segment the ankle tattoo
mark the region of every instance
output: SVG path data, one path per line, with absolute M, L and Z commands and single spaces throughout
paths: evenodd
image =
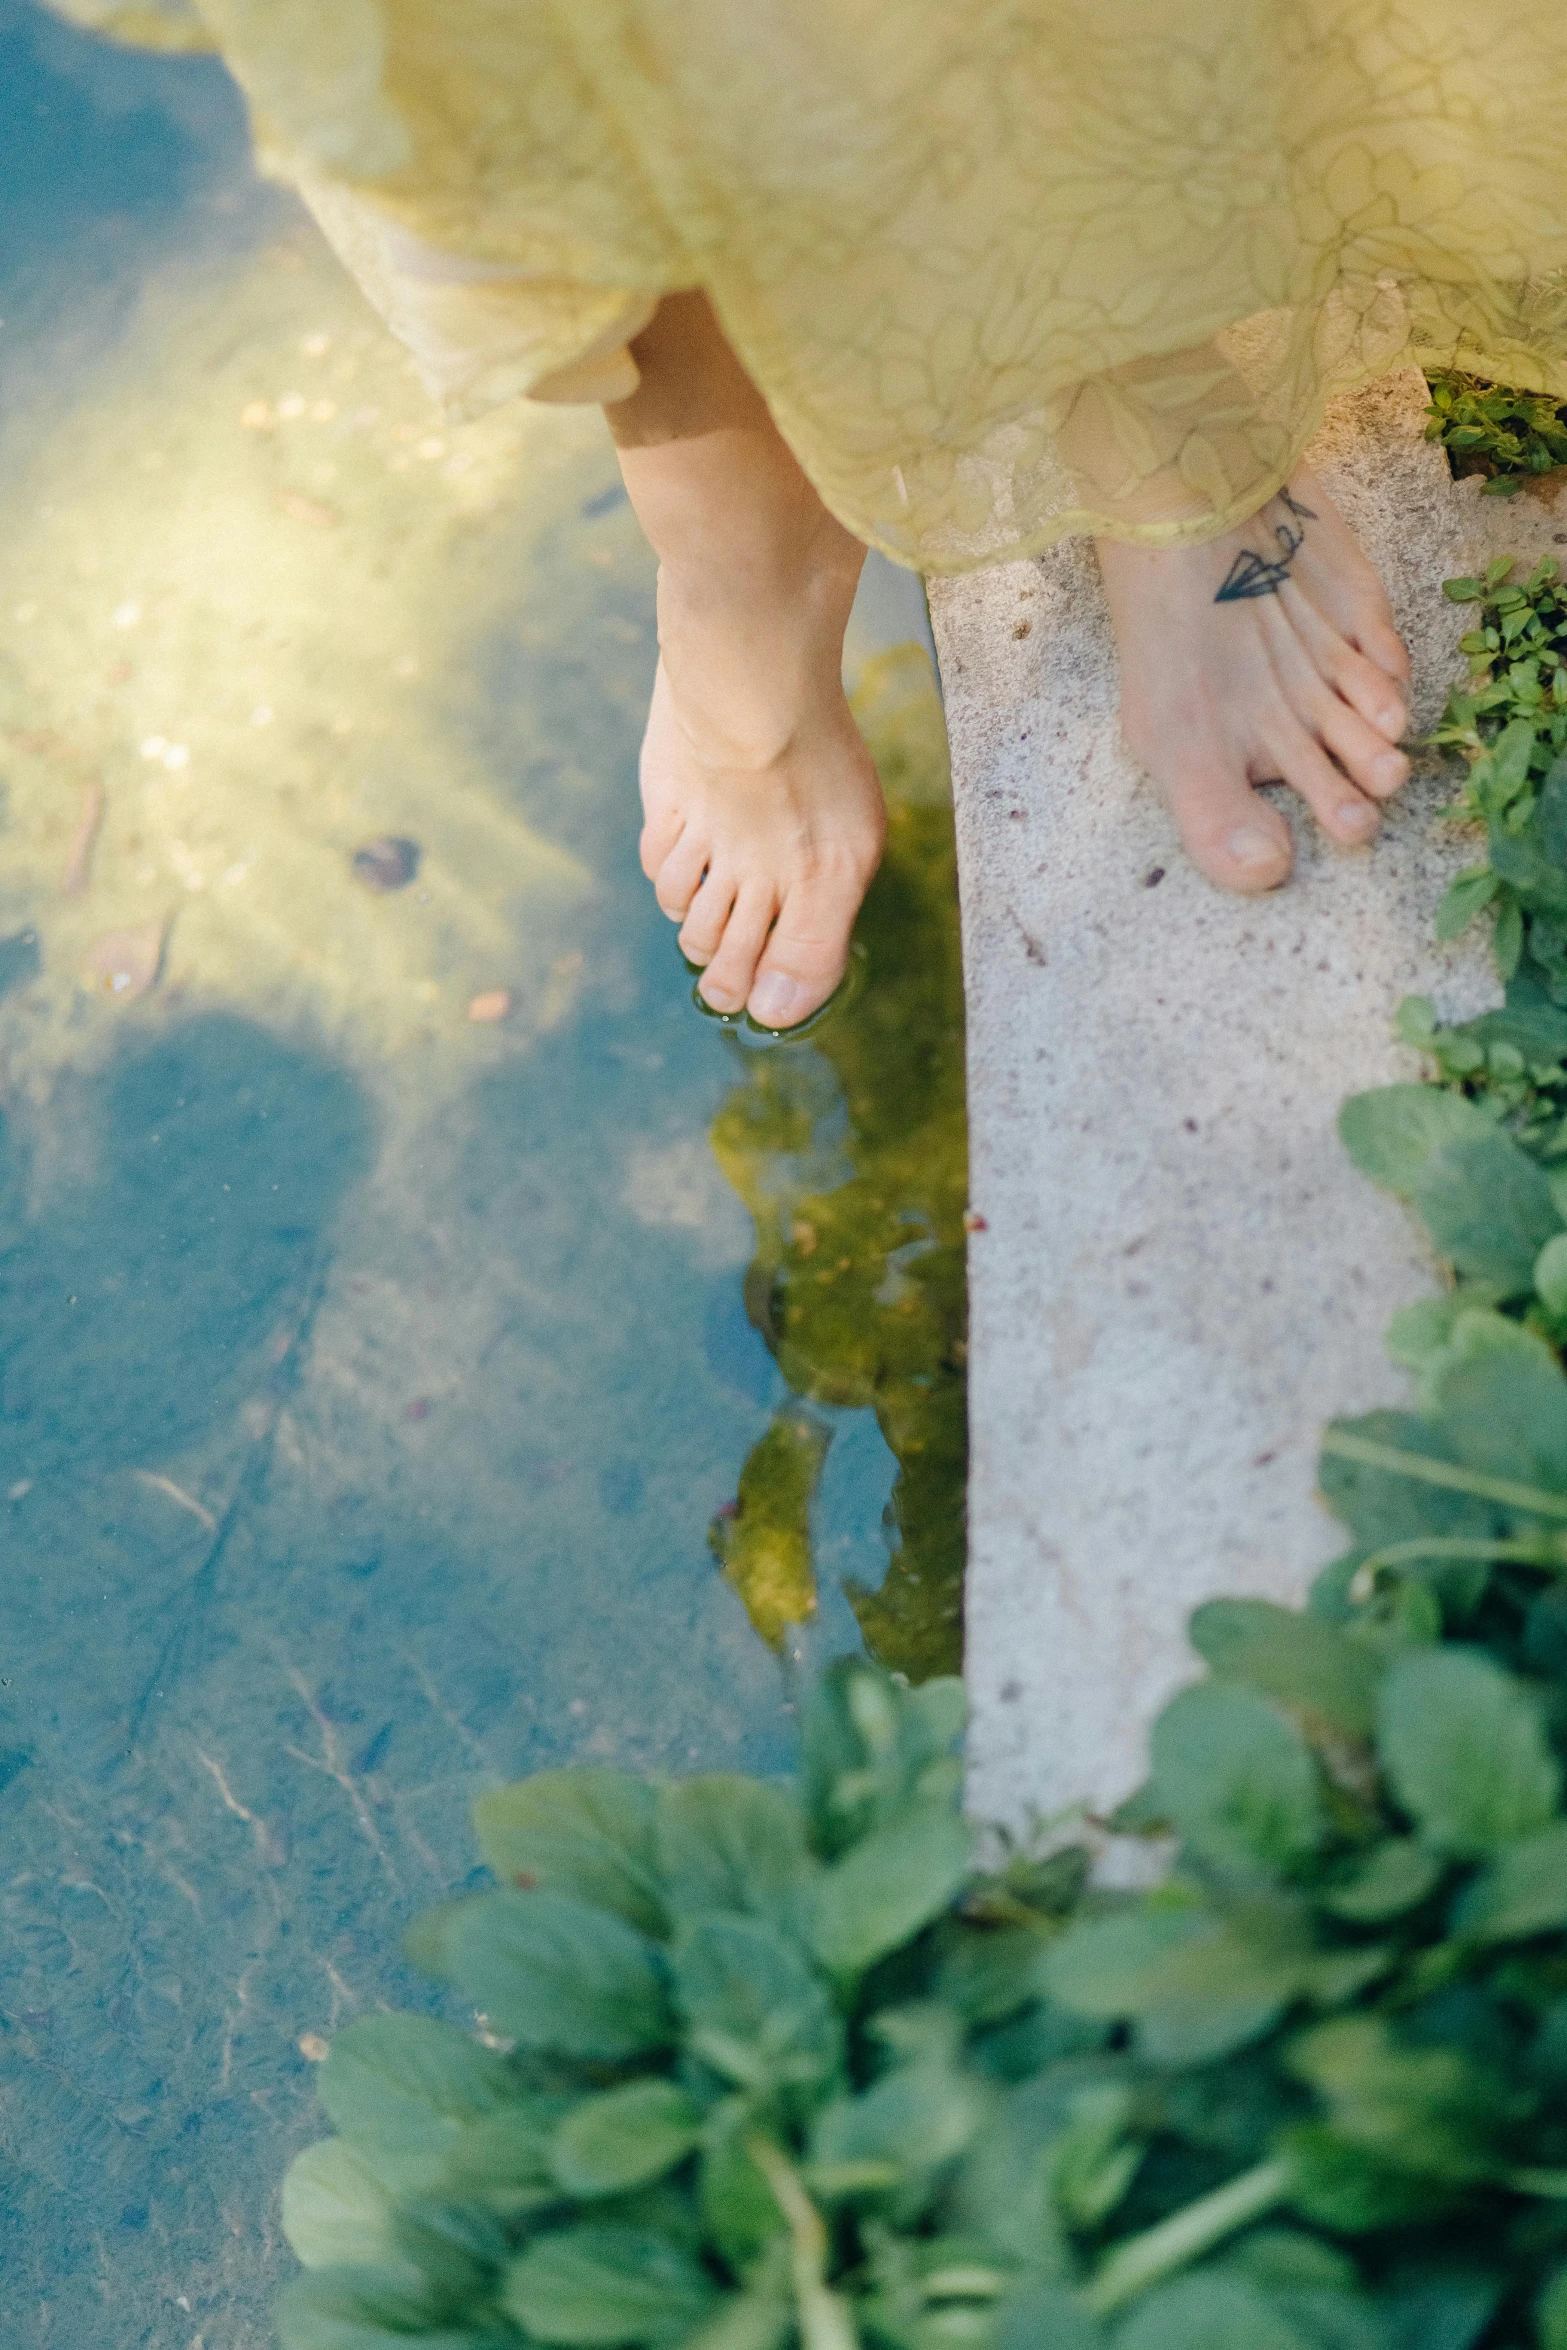
M 1316 513 L 1292 497 L 1286 488 L 1278 493 L 1280 502 L 1302 527 L 1285 522 L 1275 526 L 1274 534 L 1281 551 L 1279 557 L 1271 559 L 1246 548 L 1237 553 L 1214 599 L 1217 604 L 1278 594 L 1289 574 L 1289 568 L 1305 539 L 1304 522 L 1317 520 Z

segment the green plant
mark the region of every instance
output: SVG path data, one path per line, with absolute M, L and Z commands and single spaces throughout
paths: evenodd
M 1525 2337 L 1542 2293 L 1544 2350 L 1560 2350 L 1567 2215 L 1567 1839 L 1557 1738 L 1567 1696 L 1567 1608 L 1550 1569 L 1475 1559 L 1460 1583 L 1427 1562 L 1367 1577 L 1363 1543 L 1308 1614 L 1237 1600 L 1200 1609 L 1192 1630 L 1211 1675 L 1165 1710 L 1135 1818 L 1181 1837 L 1169 1879 L 1151 1896 L 1091 1890 L 1078 1848 L 976 1871 L 958 1805 L 956 1684 L 909 1690 L 858 1662 L 835 1667 L 809 1704 L 797 1790 L 728 1777 L 653 1784 L 601 1770 L 554 1771 L 479 1799 L 475 1824 L 498 1886 L 421 1919 L 409 1948 L 482 2016 L 483 2039 L 423 2016 L 372 2016 L 341 2033 L 322 2071 L 322 2098 L 341 2135 L 301 2154 L 285 2187 L 285 2227 L 308 2269 L 284 2303 L 286 2350 L 371 2350 L 408 2337 L 449 2350 L 533 2343 L 731 2350 L 934 2350 L 967 2343 L 1002 2350 L 1375 2350 Z
M 1480 473 L 1486 476 L 1484 495 L 1515 495 L 1530 480 L 1567 464 L 1567 410 L 1545 394 L 1487 383 L 1453 370 L 1432 374 L 1426 438 L 1442 442 L 1456 475 Z

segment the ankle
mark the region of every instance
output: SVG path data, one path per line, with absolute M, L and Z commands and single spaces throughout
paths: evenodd
M 689 570 L 665 564 L 660 569 L 658 595 L 659 648 L 679 722 L 693 752 L 704 765 L 751 772 L 774 766 L 823 716 L 839 717 L 843 700 L 841 668 L 844 636 L 855 583 L 842 569 L 800 572 L 784 580 L 753 565 Z

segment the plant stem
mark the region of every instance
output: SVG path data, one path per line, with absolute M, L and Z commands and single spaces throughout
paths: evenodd
M 1079 2298 L 1094 2316 L 1107 2316 L 1210 2248 L 1214 2244 L 1277 2205 L 1287 2195 L 1294 2176 L 1288 2162 L 1273 2159 L 1258 2166 L 1118 2246 L 1083 2289 Z
M 1369 1598 L 1375 1576 L 1384 1569 L 1427 1559 L 1472 1559 L 1533 1565 L 1558 1570 L 1564 1562 L 1546 1542 L 1523 1540 L 1491 1540 L 1475 1537 L 1427 1537 L 1407 1540 L 1383 1547 L 1363 1560 L 1350 1587 L 1351 1598 Z
M 1321 1452 L 1483 1499 L 1535 1515 L 1567 1521 L 1567 1495 L 1549 1493 L 1536 1487 L 1474 1471 L 1426 1455 L 1351 1435 L 1346 1431 L 1330 1427 L 1322 1439 Z
M 848 2301 L 828 2288 L 826 2272 L 830 2244 L 825 2221 L 787 2157 L 772 2141 L 758 2134 L 745 2139 L 745 2152 L 766 2181 L 788 2224 L 792 2245 L 793 2283 L 798 2310 L 802 2350 L 859 2350 L 858 2334 Z

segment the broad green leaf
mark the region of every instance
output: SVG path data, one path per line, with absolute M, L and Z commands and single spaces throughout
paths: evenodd
M 1461 1857 L 1478 1857 L 1551 1821 L 1559 1798 L 1562 1773 L 1548 1745 L 1537 1703 L 1526 1687 L 1478 1651 L 1443 1646 L 1404 1654 L 1391 1667 L 1379 1701 L 1379 1748 L 1396 1796 L 1433 1846 Z
M 882 2077 L 860 2096 L 837 2101 L 817 2115 L 810 2142 L 810 2175 L 827 2187 L 834 2171 L 853 2173 L 861 2165 L 884 2165 L 908 2177 L 937 2169 L 958 2157 L 988 2114 L 991 2094 L 978 2078 L 937 2061 L 904 2065 Z
M 711 2319 L 681 2345 L 681 2350 L 784 2350 L 796 2337 L 796 2310 L 792 2298 L 751 2291 L 725 2296 Z
M 1469 1344 L 1458 1343 L 1434 1382 L 1433 1424 L 1458 1460 L 1487 1474 L 1551 1493 L 1567 1495 L 1567 1380 L 1546 1345 L 1527 1331 L 1500 1345 L 1475 1331 Z M 1454 1335 L 1461 1341 L 1471 1319 L 1466 1316 Z
M 1432 2221 L 1462 2192 L 1457 2186 L 1443 2187 L 1382 2157 L 1321 2122 L 1294 2126 L 1282 2135 L 1278 2150 L 1290 2163 L 1292 2175 L 1291 2202 L 1303 2217 L 1338 2233 L 1356 2235 L 1406 2222 Z
M 601 2350 L 634 2344 L 658 2350 L 678 2344 L 714 2316 L 720 2295 L 701 2265 L 680 2246 L 651 2231 L 604 2223 L 580 2225 L 538 2238 L 508 2268 L 502 2294 L 503 2305 L 534 2340 L 550 2344 L 601 2346 Z
M 935 1995 L 956 2009 L 972 2025 L 992 2023 L 1014 2014 L 1037 1997 L 1039 1966 L 1050 1936 L 1042 1925 L 1004 1925 L 980 1927 L 955 1919 L 943 1930 Z
M 1250 1903 L 1225 1922 L 1208 1912 L 1151 1907 L 1071 1927 L 1045 1961 L 1044 1984 L 1063 2006 L 1096 2016 L 1137 2019 L 1139 2050 L 1158 2065 L 1182 2065 L 1208 2061 L 1244 2045 L 1271 2027 L 1288 2005 L 1311 1988 L 1315 1960 L 1294 1911 Z
M 1318 1485 L 1325 1502 L 1367 1552 L 1429 1536 L 1482 1538 L 1495 1532 L 1498 1512 L 1489 1502 L 1397 1470 L 1365 1464 L 1325 1448 L 1318 1458 Z M 1327 1435 L 1428 1458 L 1453 1468 L 1459 1467 L 1453 1446 L 1439 1426 L 1410 1414 L 1379 1410 L 1356 1419 L 1331 1421 Z
M 1435 919 L 1435 935 L 1440 942 L 1450 942 L 1459 938 L 1494 896 L 1498 885 L 1497 876 L 1486 867 L 1458 874 L 1449 885 L 1438 907 Z
M 558 2200 L 559 2191 L 549 2164 L 549 2149 L 556 2128 L 573 2101 L 567 2097 L 529 2094 L 464 2127 L 447 2154 L 440 2185 L 444 2192 L 478 2198 L 503 2215 L 514 2216 Z
M 1169 1976 L 1171 1958 L 1186 1956 L 1211 1939 L 1216 1927 L 1211 1913 L 1200 1908 L 1142 1907 L 1073 1924 L 1046 1954 L 1041 1978 L 1050 1996 L 1075 2013 L 1117 2021 L 1156 2003 Z
M 806 1848 L 804 1819 L 793 1795 L 737 1774 L 712 1774 L 664 1787 L 658 1799 L 657 1843 L 666 1904 L 673 1920 L 688 1921 L 717 1911 L 762 1917 L 788 1931 L 801 1929 L 818 1866 Z
M 495 2109 L 517 2093 L 506 2061 L 451 2024 L 418 2015 L 382 2014 L 358 2019 L 337 2035 L 319 2077 L 320 2098 L 329 2118 L 394 2194 L 417 2194 L 437 2185 L 448 2153 L 465 2124 Z
M 1447 1424 L 1450 1397 L 1456 1400 L 1458 1410 L 1472 1412 L 1477 1404 L 1483 1421 L 1496 1419 L 1488 1400 L 1498 1381 L 1506 1383 L 1517 1375 L 1496 1364 L 1494 1358 L 1508 1353 L 1519 1358 L 1537 1374 L 1543 1373 L 1548 1384 L 1562 1388 L 1561 1376 L 1549 1344 L 1533 1331 L 1496 1310 L 1466 1305 L 1460 1292 L 1443 1346 L 1424 1364 L 1419 1384 L 1421 1410 L 1437 1425 L 1452 1433 Z M 1483 1356 L 1487 1364 L 1478 1376 L 1457 1377 L 1461 1370 Z
M 939 1678 L 909 1690 L 857 1659 L 837 1660 L 813 1688 L 803 1723 L 803 1793 L 813 1849 L 829 1858 L 841 1853 L 875 1826 L 888 1824 L 913 1802 L 957 1804 L 961 1774 L 953 1750 L 965 1717 L 962 1682 Z
M 621 2059 L 669 2044 L 674 2028 L 654 1947 L 616 1916 L 563 1894 L 499 1891 L 474 1902 L 454 1924 L 448 1942 L 454 1981 L 498 2030 L 526 2046 L 586 2059 Z
M 707 2063 L 744 2087 L 760 2091 L 788 2082 L 814 2082 L 830 2077 L 842 2060 L 842 2023 L 825 1982 L 798 1946 L 759 1920 L 711 1916 L 686 1929 L 675 1943 L 671 1959 L 675 1998 L 685 2020 L 693 2048 Z
M 1552 1316 L 1567 1317 L 1567 1232 L 1560 1232 L 1545 1243 L 1536 1262 L 1534 1273 L 1534 1287 Z
M 999 2305 L 993 2350 L 1100 2350 L 1110 2339 L 1102 2327 L 1091 2317 L 1075 2293 L 1063 2282 L 1028 2282 Z
M 699 2192 L 704 2223 L 723 2257 L 737 2273 L 748 2272 L 769 2244 L 786 2231 L 786 2222 L 773 2191 L 746 2151 L 744 2140 L 751 2122 L 744 2108 L 737 2108 L 726 2125 L 717 2128 L 703 2155 Z
M 344 2267 L 317 2271 L 295 2279 L 285 2293 L 279 2313 L 279 2338 L 285 2350 L 404 2350 L 412 2337 L 422 2350 L 517 2350 L 515 2335 L 502 2325 L 482 2321 L 470 2326 L 449 2326 L 436 2313 L 410 2273 L 367 2267 Z
M 1374 1723 L 1375 1692 L 1383 1667 L 1377 1654 L 1324 1619 L 1258 1599 L 1219 1599 L 1200 1606 L 1189 1621 L 1188 1638 L 1218 1678 L 1250 1685 L 1282 1705 L 1299 1707 L 1353 1736 L 1368 1736 Z
M 1567 1820 L 1560 1819 L 1500 1847 L 1459 1901 L 1453 1920 L 1455 1932 L 1489 1942 L 1520 1939 L 1567 1926 Z
M 1182 1691 L 1164 1710 L 1153 1728 L 1151 1788 L 1156 1806 L 1172 1821 L 1193 1851 L 1219 1867 L 1243 1873 L 1285 1873 L 1311 1858 L 1322 1840 L 1325 1828 L 1318 1769 L 1301 1735 L 1265 1699 L 1240 1686 L 1215 1681 Z
M 689 2096 L 671 2080 L 647 2079 L 629 2082 L 579 2103 L 560 2123 L 551 2146 L 551 2167 L 560 2186 L 573 2196 L 592 2197 L 627 2191 L 662 2176 L 690 2153 L 700 2134 L 701 2116 Z
M 497 2215 L 488 2207 L 424 2198 L 399 2205 L 392 2228 L 397 2252 L 419 2272 L 432 2303 L 445 2312 L 492 2303 L 499 2274 L 511 2250 L 507 2233 Z
M 1375 1089 L 1347 1098 L 1339 1117 L 1339 1135 L 1356 1167 L 1382 1188 L 1411 1198 L 1432 1159 L 1447 1146 L 1468 1139 L 1483 1139 L 1496 1131 L 1483 1111 L 1464 1097 L 1423 1083 Z
M 1354 1872 L 1321 1898 L 1332 1913 L 1352 1923 L 1379 1923 L 1406 1912 L 1430 1895 L 1444 1873 L 1441 1861 L 1413 1838 L 1387 1837 L 1356 1865 Z
M 1506 2280 L 1491 2270 L 1441 2266 L 1426 2258 L 1395 2272 L 1380 2285 L 1377 2301 L 1384 2320 L 1384 2342 L 1389 2350 L 1473 2350 L 1486 2332 L 1506 2289 Z
M 1155 2289 L 1139 2302 L 1114 2334 L 1115 2350 L 1316 2350 L 1309 2337 L 1293 2329 L 1262 2288 L 1243 2275 L 1212 2269 L 1180 2277 Z
M 1459 2047 L 1402 2043 L 1383 2018 L 1360 2014 L 1337 2017 L 1299 2037 L 1289 2050 L 1289 2066 L 1326 2103 L 1334 2132 L 1383 2164 L 1439 2182 L 1471 2182 L 1489 2177 L 1497 2167 L 1491 2132 L 1513 2103 L 1511 2084 L 1487 2080 Z
M 1413 1200 L 1437 1248 L 1464 1277 L 1496 1284 L 1504 1296 L 1523 1293 L 1531 1287 L 1534 1264 L 1544 1243 L 1562 1226 L 1541 1168 L 1507 1135 L 1489 1125 L 1485 1133 L 1449 1143 L 1429 1157 L 1414 1186 Z
M 657 1851 L 655 1790 L 643 1780 L 605 1768 L 574 1767 L 547 1771 L 481 1795 L 473 1806 L 474 1823 L 484 1860 L 503 1883 L 542 1886 L 611 1912 L 646 1934 L 660 1936 L 666 1929 Z
M 819 1883 L 812 1934 L 815 1951 L 835 1973 L 858 1974 L 909 1939 L 950 1904 L 970 1869 L 971 1833 L 961 1818 L 944 1806 L 922 1803 L 903 1812 L 858 1842 L 823 1873 Z
M 311 2269 L 347 2264 L 374 2265 L 396 2259 L 392 2231 L 393 2203 L 391 2195 L 361 2157 L 339 2137 L 310 2144 L 294 2158 L 285 2175 L 282 2191 L 282 2221 L 285 2237 L 301 2263 Z
M 1540 2350 L 1567 2350 L 1567 2266 L 1563 2266 L 1551 2278 L 1541 2296 L 1538 2307 L 1538 2338 Z

